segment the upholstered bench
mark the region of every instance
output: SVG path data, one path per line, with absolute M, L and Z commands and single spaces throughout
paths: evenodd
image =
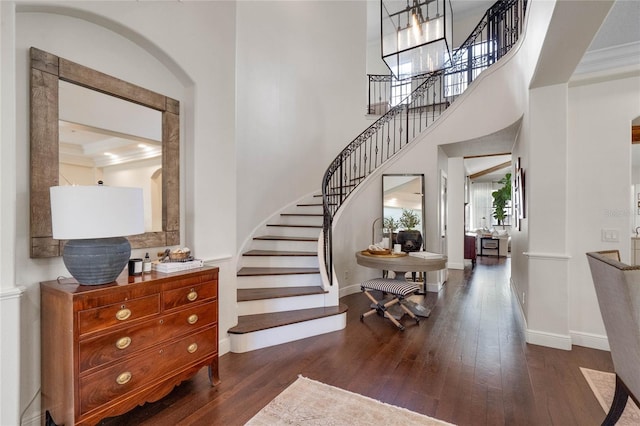
M 361 289 L 364 293 L 375 305 L 367 312 L 360 316 L 361 321 L 365 318 L 376 313 L 388 319 L 402 331 L 405 327 L 388 312 L 389 307 L 398 303 L 402 310 L 406 313 L 419 324 L 419 318 L 405 306 L 401 302 L 407 296 L 417 292 L 420 288 L 417 284 L 400 280 L 384 278 L 377 278 L 361 283 Z M 386 302 L 376 300 L 370 293 L 375 290 L 392 295 L 392 299 Z

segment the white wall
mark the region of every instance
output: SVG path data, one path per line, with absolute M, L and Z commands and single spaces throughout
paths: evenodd
M 34 46 L 177 99 L 181 102 L 181 122 L 182 244 L 189 245 L 197 255 L 220 266 L 220 329 L 225 330 L 235 324 L 235 263 L 229 260 L 234 252 L 235 204 L 234 96 L 235 76 L 235 4 L 231 2 L 49 2 L 37 5 L 20 1 L 17 15 L 12 2 L 2 2 L 2 122 L 0 170 L 2 174 L 2 222 L 3 260 L 11 259 L 10 267 L 2 268 L 3 286 L 14 287 L 22 284 L 27 289 L 22 301 L 21 318 L 8 321 L 3 317 L 3 334 L 12 332 L 11 324 L 21 324 L 20 364 L 16 359 L 5 361 L 4 346 L 2 364 L 20 368 L 20 382 L 3 382 L 0 398 L 3 413 L 26 411 L 25 421 L 39 421 L 39 398 L 27 407 L 39 388 L 40 341 L 39 304 L 39 282 L 67 274 L 61 259 L 29 259 L 29 180 L 28 47 Z M 19 396 L 19 407 L 4 405 L 12 403 L 14 394 Z M 15 137 L 3 126 L 13 122 Z M 221 351 L 229 350 L 222 332 Z M 7 81 L 16 92 L 8 91 Z M 5 241 L 16 243 L 4 248 Z M 7 70 L 17 70 L 15 76 Z M 226 182 L 222 186 L 211 182 Z M 212 225 L 224 223 L 224 228 Z
M 448 207 L 447 211 L 448 215 L 447 225 L 448 229 L 448 256 L 449 268 L 454 269 L 464 269 L 464 226 L 465 176 L 464 161 L 462 157 L 457 157 L 448 159 Z
M 611 76 L 608 81 L 596 80 L 583 82 L 569 88 L 568 167 L 568 218 L 568 249 L 570 254 L 568 287 L 569 295 L 569 327 L 575 342 L 588 346 L 606 348 L 605 334 L 585 253 L 591 251 L 614 249 L 620 250 L 622 260 L 627 264 L 630 260 L 630 241 L 634 211 L 629 208 L 631 177 L 631 121 L 640 115 L 640 62 L 635 75 L 624 74 Z M 615 229 L 619 231 L 620 243 L 602 242 L 601 229 Z
M 528 224 L 528 246 L 527 254 L 529 265 L 528 281 L 531 286 L 528 296 L 527 325 L 529 330 L 528 341 L 540 344 L 551 344 L 555 347 L 567 349 L 571 347 L 568 327 L 567 246 L 567 193 L 567 151 L 566 146 L 567 124 L 567 84 L 561 84 L 534 89 L 529 92 L 528 120 L 529 124 L 528 171 L 525 179 L 530 180 L 526 189 Z
M 237 85 L 237 240 L 239 249 L 257 226 L 279 209 L 306 194 L 320 190 L 323 174 L 335 155 L 368 126 L 364 117 L 366 110 L 366 2 L 358 1 L 327 2 L 322 1 L 283 2 L 279 1 L 238 1 Z

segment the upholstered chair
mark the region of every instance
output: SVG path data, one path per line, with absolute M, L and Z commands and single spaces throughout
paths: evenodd
M 600 309 L 607 335 L 616 376 L 616 384 L 614 400 L 602 425 L 614 425 L 620 417 L 630 396 L 638 405 L 640 394 L 640 266 L 629 266 L 619 261 L 619 255 L 612 255 L 612 251 L 587 253 L 587 257 L 590 267 Z

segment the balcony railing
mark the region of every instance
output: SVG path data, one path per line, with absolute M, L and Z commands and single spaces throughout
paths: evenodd
M 445 71 L 444 97 L 450 102 L 465 91 L 467 87 L 479 74 L 506 54 L 517 41 L 522 28 L 526 2 L 518 2 L 520 7 L 511 7 L 513 2 L 501 1 L 493 5 L 485 14 L 483 18 L 464 44 L 456 52 L 457 59 L 453 60 Z M 398 80 L 392 75 L 369 74 L 367 113 L 373 115 L 383 115 L 393 107 L 410 99 L 412 92 L 424 82 L 426 75 Z
M 523 28 L 527 0 L 500 0 L 489 8 L 470 36 L 453 54 L 450 62 L 445 69 L 404 80 L 396 80 L 389 76 L 369 76 L 369 113 L 382 115 L 375 122 L 345 147 L 329 166 L 323 178 L 322 187 L 324 219 L 323 226 L 325 266 L 329 280 L 332 285 L 332 225 L 335 214 L 351 193 L 365 178 L 412 141 L 435 121 L 441 114 L 468 86 L 484 70 L 504 56 L 516 43 Z

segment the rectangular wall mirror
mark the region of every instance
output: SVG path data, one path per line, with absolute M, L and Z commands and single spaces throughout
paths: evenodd
M 386 223 L 389 218 L 393 218 L 398 227 L 394 231 L 394 241 L 391 243 L 401 243 L 403 246 L 403 251 L 415 251 L 424 250 L 425 223 L 424 212 L 424 174 L 384 174 L 382 178 L 383 205 L 382 210 L 383 223 Z M 403 212 L 409 212 L 404 214 L 406 219 L 407 214 L 415 216 L 417 220 L 412 220 L 415 224 L 413 228 L 421 233 L 419 243 L 402 241 L 402 237 L 398 237 L 398 231 L 406 229 L 406 226 L 399 224 L 403 221 Z
M 35 48 L 31 48 L 31 258 L 60 256 L 63 242 L 52 239 L 49 188 L 56 185 L 91 185 L 102 179 L 105 185 L 142 187 L 145 201 L 145 234 L 128 237 L 133 248 L 163 247 L 180 244 L 179 161 L 179 105 L 178 101 Z

